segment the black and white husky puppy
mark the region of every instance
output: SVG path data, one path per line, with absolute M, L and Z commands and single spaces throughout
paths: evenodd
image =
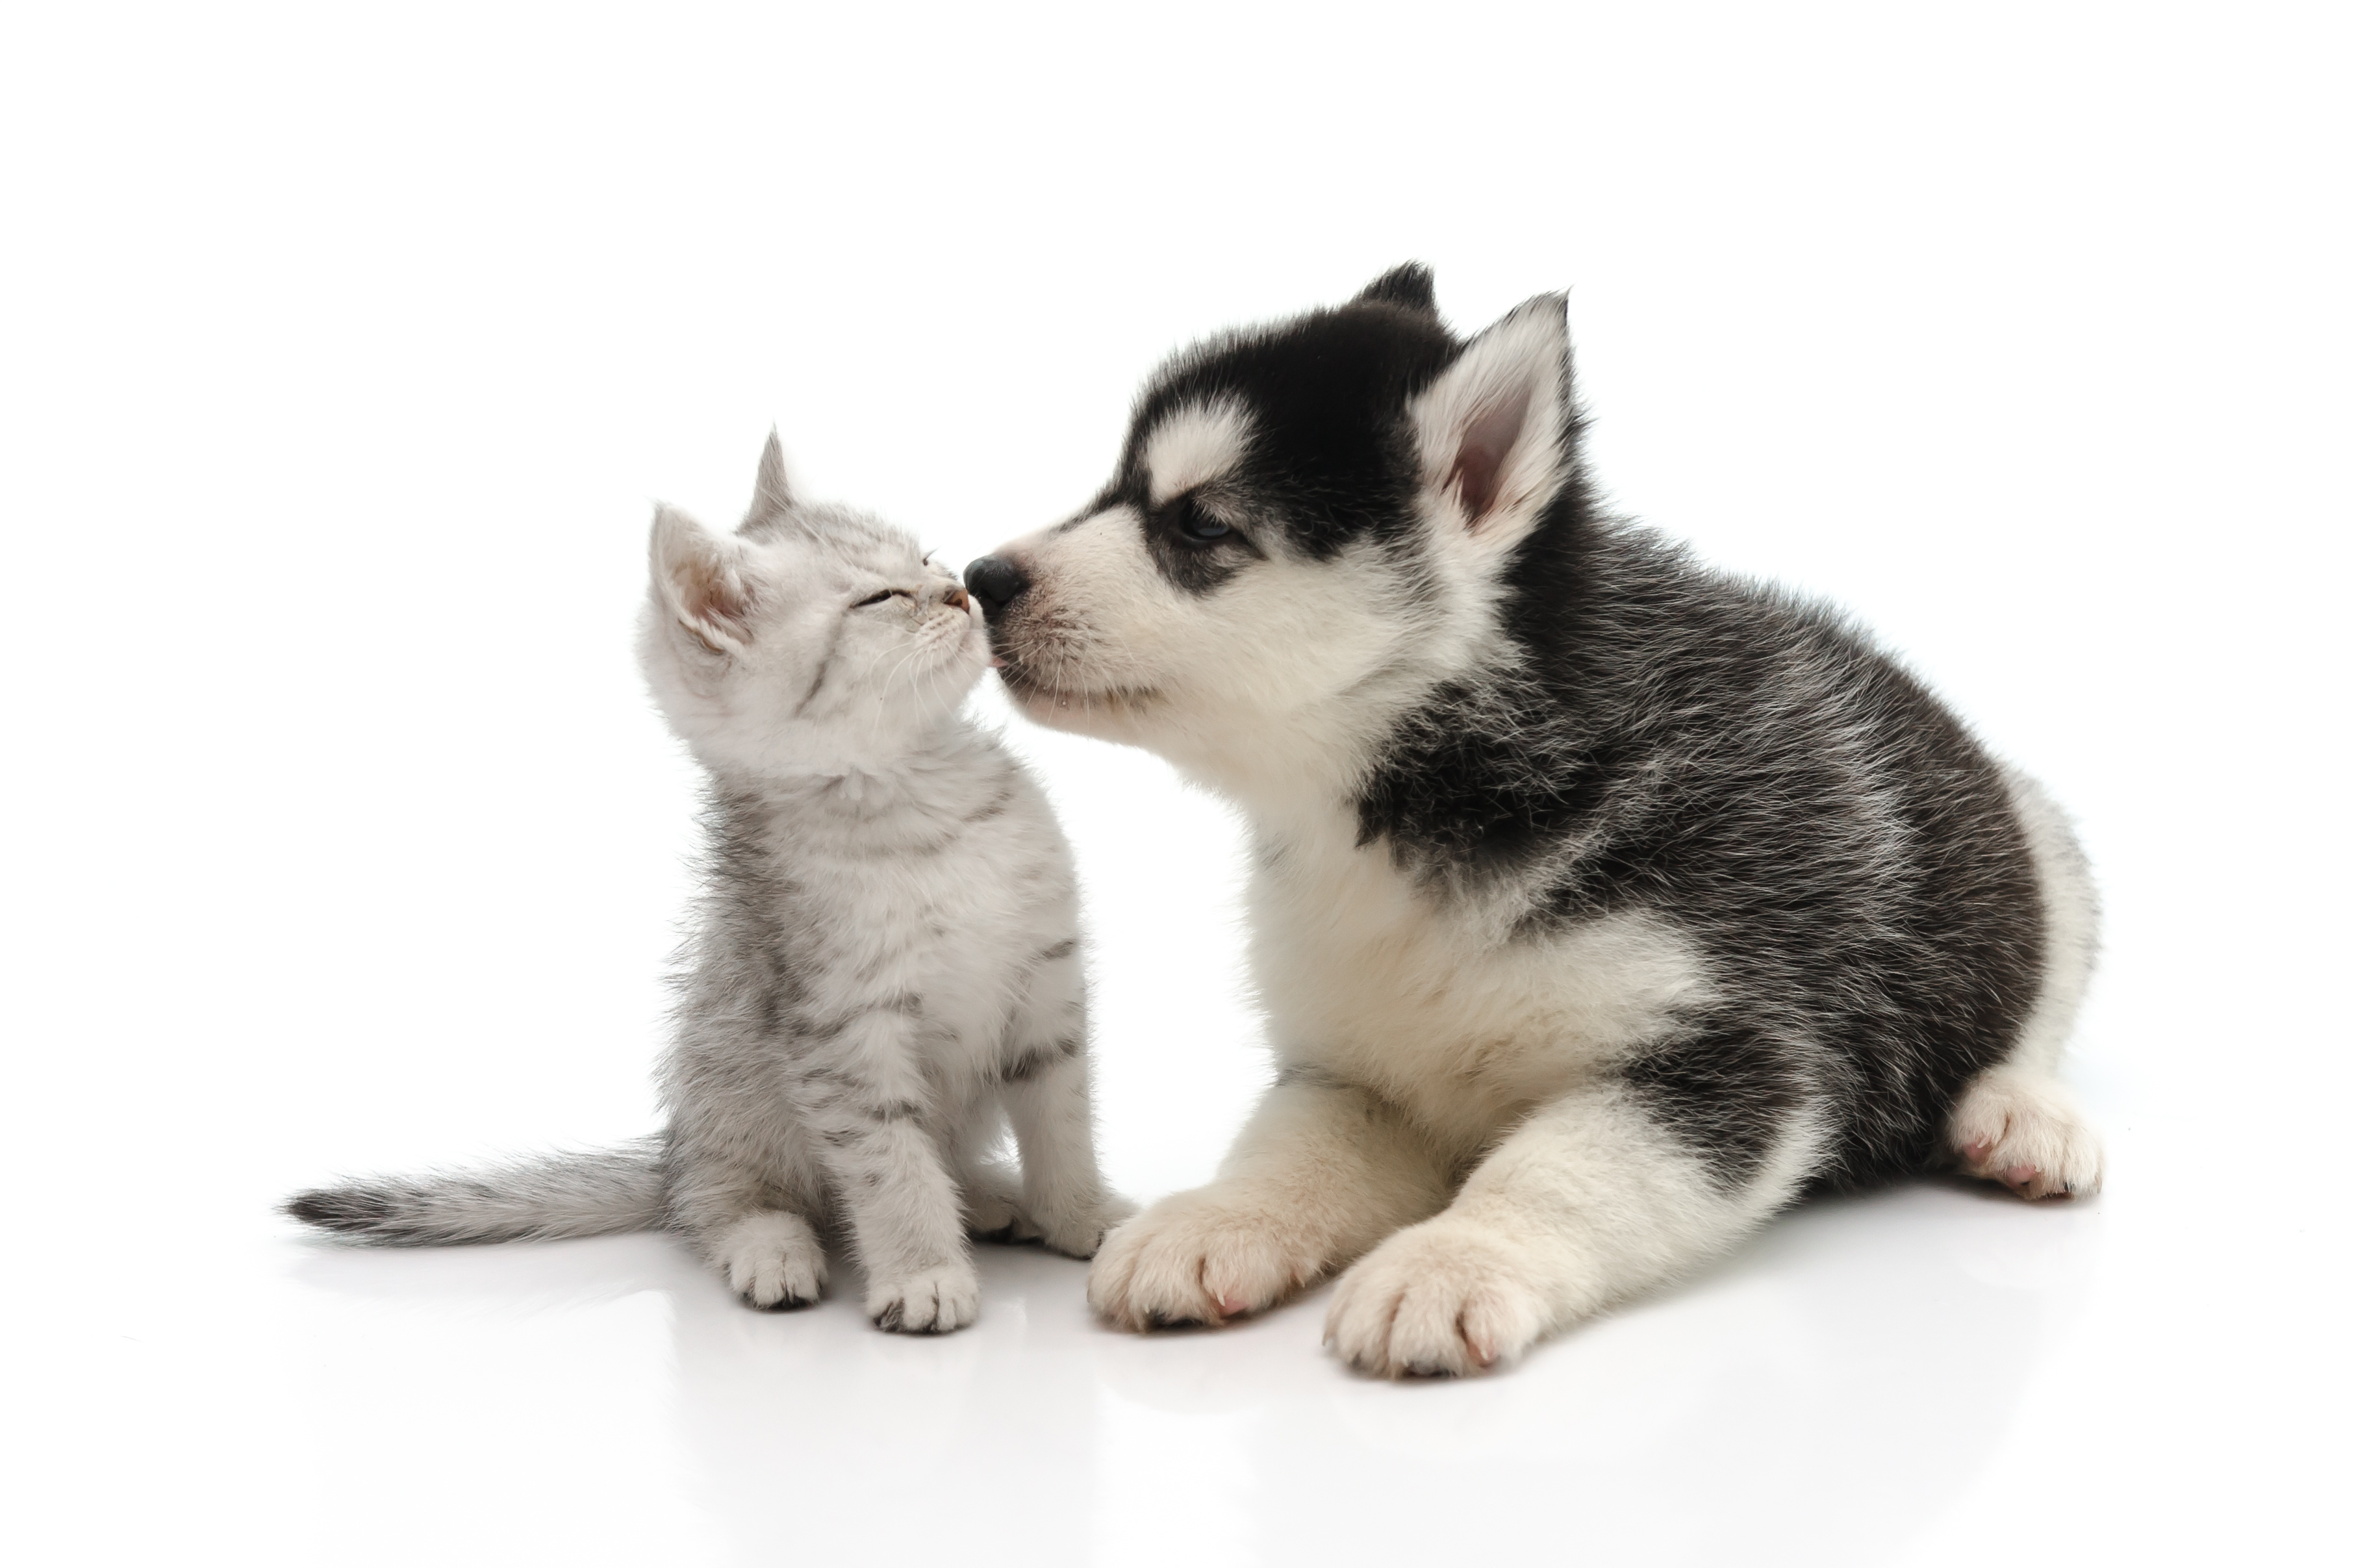
M 858 512 L 792 499 L 777 439 L 766 445 L 749 516 L 731 535 L 661 506 L 653 525 L 641 664 L 660 709 L 710 776 L 705 884 L 663 1082 L 668 1130 L 648 1142 L 467 1174 L 375 1179 L 298 1195 L 287 1210 L 310 1223 L 376 1244 L 431 1244 L 670 1228 L 681 1232 L 751 1304 L 777 1311 L 816 1301 L 826 1278 L 822 1233 L 847 1233 L 866 1274 L 866 1311 L 883 1329 L 948 1332 L 974 1320 L 980 1296 L 963 1231 L 1027 1240 L 1085 1257 L 1128 1207 L 1105 1191 L 1093 1152 L 1078 904 L 1069 848 L 1041 790 L 999 743 L 960 712 L 990 657 L 978 607 L 907 535 Z M 1023 1168 L 1015 1183 L 992 1154 L 1007 1127 Z
M 1341 306 L 1187 350 L 1151 379 L 1108 487 L 1077 516 L 970 565 L 1010 694 L 1039 722 L 1149 747 L 1240 805 L 1253 834 L 1251 963 L 1279 1074 L 1211 1186 L 1164 1199 L 1112 1234 L 1089 1278 L 1093 1306 L 1126 1325 L 1217 1320 L 1257 1310 L 1342 1267 L 1326 1338 L 1348 1362 L 1383 1373 L 1467 1373 L 1515 1356 L 1541 1335 L 1703 1263 L 1811 1188 L 1856 1187 L 1948 1162 L 2033 1198 L 2095 1191 L 2101 1152 L 2055 1074 L 2091 964 L 2095 897 L 2071 830 L 2033 782 L 1996 762 L 1925 688 L 1829 608 L 1705 569 L 1677 546 L 1603 515 L 1581 460 L 1563 296 L 1540 296 L 1467 341 L 1441 323 L 1427 270 L 1402 267 Z

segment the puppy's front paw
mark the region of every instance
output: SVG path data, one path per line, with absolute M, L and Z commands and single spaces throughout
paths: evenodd
M 764 1211 L 743 1217 L 724 1233 L 716 1247 L 731 1288 L 752 1305 L 770 1311 L 787 1311 L 810 1305 L 820 1298 L 828 1271 L 822 1248 L 811 1225 L 802 1216 L 784 1211 Z
M 1549 1305 L 1524 1277 L 1517 1249 L 1474 1223 L 1444 1216 L 1399 1233 L 1342 1277 L 1328 1313 L 1324 1340 L 1343 1360 L 1362 1371 L 1388 1377 L 1468 1375 L 1519 1356 L 1550 1324 Z
M 1070 1212 L 1040 1221 L 1040 1240 L 1048 1249 L 1076 1258 L 1090 1259 L 1098 1254 L 1109 1234 L 1137 1213 L 1137 1206 L 1124 1198 L 1104 1194 Z
M 964 1328 L 976 1320 L 980 1304 L 980 1289 L 975 1272 L 964 1262 L 874 1282 L 866 1299 L 866 1311 L 877 1326 L 886 1331 L 911 1334 L 943 1334 Z
M 1268 1307 L 1320 1275 L 1331 1261 L 1318 1253 L 1307 1236 L 1269 1205 L 1219 1185 L 1167 1198 L 1117 1228 L 1103 1244 L 1088 1278 L 1088 1300 L 1097 1313 L 1135 1330 L 1184 1323 L 1209 1324 Z

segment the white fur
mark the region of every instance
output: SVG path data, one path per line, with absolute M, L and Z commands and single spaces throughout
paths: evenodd
M 1660 1130 L 1619 1091 L 1596 1086 L 1562 1096 L 1528 1116 L 1486 1157 L 1443 1215 L 1397 1233 L 1343 1276 L 1327 1316 L 1326 1341 L 1353 1367 L 1385 1375 L 1468 1374 L 1516 1358 L 1536 1338 L 1696 1267 L 1702 1258 L 1728 1249 L 1790 1199 L 1816 1151 L 1813 1129 L 1792 1136 L 1739 1197 L 1711 1187 L 1696 1163 L 1671 1152 Z
M 1143 449 L 1150 505 L 1156 507 L 1188 489 L 1219 481 L 1236 468 L 1246 452 L 1251 431 L 1250 414 L 1236 402 L 1190 403 L 1167 415 L 1148 437 Z
M 1548 939 L 1515 942 L 1486 906 L 1445 911 L 1407 881 L 1379 846 L 1354 846 L 1353 823 L 1341 812 L 1326 832 L 1302 831 L 1253 878 L 1249 892 L 1251 971 L 1269 1015 L 1273 1045 L 1283 1066 L 1309 1065 L 1375 1088 L 1408 1108 L 1429 1138 L 1455 1152 L 1480 1148 L 1522 1108 L 1546 1103 L 1641 1044 L 1660 1037 L 1682 1007 L 1709 1000 L 1708 989 L 1680 933 L 1638 915 L 1601 918 Z

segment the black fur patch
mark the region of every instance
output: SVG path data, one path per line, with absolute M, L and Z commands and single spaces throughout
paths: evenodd
M 1756 1176 L 1805 1101 L 1784 1046 L 1747 1024 L 1728 1024 L 1654 1049 L 1625 1066 L 1623 1077 L 1638 1094 L 1652 1118 L 1703 1160 L 1716 1180 L 1727 1190 L 1740 1190 Z
M 1408 262 L 1384 273 L 1354 296 L 1354 302 L 1376 302 L 1391 304 L 1433 317 L 1437 314 L 1433 271 L 1421 263 Z
M 1411 525 L 1416 474 L 1406 427 L 1405 404 L 1451 361 L 1459 347 L 1428 303 L 1427 272 L 1410 265 L 1386 276 L 1354 301 L 1263 331 L 1224 337 L 1184 354 L 1158 373 L 1138 404 L 1116 475 L 1088 512 L 1127 504 L 1143 516 L 1146 540 L 1161 571 L 1185 591 L 1208 593 L 1252 561 L 1268 533 L 1295 553 L 1325 560 L 1360 535 L 1398 534 Z M 1251 435 L 1242 460 L 1221 484 L 1227 503 L 1255 509 L 1245 529 L 1210 546 L 1187 540 L 1172 508 L 1151 509 L 1143 452 L 1150 437 L 1168 415 L 1196 403 L 1234 403 L 1248 411 Z

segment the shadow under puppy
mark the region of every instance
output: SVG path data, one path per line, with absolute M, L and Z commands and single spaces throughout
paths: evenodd
M 2095 898 L 2070 828 L 2033 782 L 1999 766 L 1929 692 L 1830 609 L 1706 569 L 1665 540 L 1603 515 L 1581 460 L 1563 297 L 1540 296 L 1467 341 L 1441 322 L 1427 269 L 1404 266 L 1342 306 L 1188 349 L 1150 380 L 1108 486 L 1077 516 L 970 565 L 1008 690 L 1036 722 L 1148 747 L 1240 805 L 1253 835 L 1251 962 L 1280 1072 L 1211 1186 L 1157 1203 L 1111 1237 L 1088 1281 L 1096 1309 L 1132 1327 L 1251 1312 L 1352 1263 L 1329 1312 L 1327 1340 L 1354 1366 L 1386 1373 L 1466 1373 L 1516 1355 L 1542 1335 L 1702 1264 L 1814 1186 L 1853 1187 L 1949 1162 L 2033 1198 L 2097 1189 L 2101 1154 L 2055 1072 L 2091 966 Z
M 663 1227 L 681 1231 L 751 1304 L 778 1310 L 815 1301 L 827 1277 L 821 1233 L 844 1224 L 867 1278 L 866 1310 L 883 1329 L 946 1332 L 974 1321 L 980 1298 L 964 1230 L 1090 1257 L 1127 1207 L 1106 1192 L 1094 1158 L 1078 902 L 1070 851 L 1039 786 L 959 709 L 990 659 L 978 607 L 908 536 L 856 511 L 792 500 L 776 437 L 765 446 L 748 517 L 728 537 L 662 506 L 651 532 L 651 594 L 640 642 L 644 672 L 667 722 L 709 774 L 704 881 L 663 1084 L 668 1125 L 662 1135 L 617 1151 L 548 1156 L 481 1172 L 366 1180 L 296 1196 L 287 1212 L 363 1243 L 406 1245 L 579 1236 Z M 1021 1161 L 1016 1184 L 994 1158 L 1007 1121 Z

